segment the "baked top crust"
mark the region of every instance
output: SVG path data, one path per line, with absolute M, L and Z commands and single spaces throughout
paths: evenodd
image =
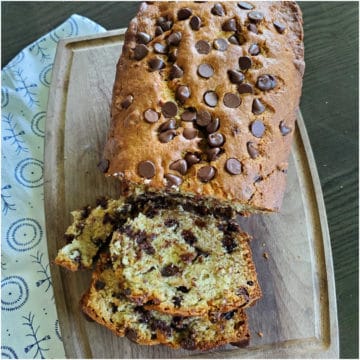
M 293 136 L 304 71 L 302 18 L 300 9 L 295 2 L 221 2 L 155 2 L 142 4 L 137 15 L 130 23 L 119 62 L 113 91 L 112 120 L 100 168 L 108 175 L 119 177 L 133 191 L 155 191 L 163 194 L 176 192 L 188 196 L 198 196 L 214 199 L 251 210 L 270 211 L 279 210 L 285 186 L 287 163 Z

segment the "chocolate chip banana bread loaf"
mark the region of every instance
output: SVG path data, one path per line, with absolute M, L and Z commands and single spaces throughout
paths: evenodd
M 304 70 L 302 16 L 299 7 L 293 1 L 255 2 L 151 2 L 142 4 L 136 17 L 130 22 L 121 56 L 118 63 L 112 103 L 112 121 L 100 169 L 109 176 L 119 177 L 129 194 L 151 191 L 162 196 L 177 196 L 179 201 L 189 199 L 211 208 L 231 206 L 238 211 L 277 211 L 280 207 L 284 190 L 289 153 L 295 127 L 296 111 L 299 101 Z
M 137 304 L 166 313 L 184 316 L 203 316 L 211 312 L 228 312 L 237 308 L 251 306 L 261 295 L 256 272 L 252 259 L 248 235 L 242 232 L 238 224 L 233 221 L 227 222 L 216 219 L 212 216 L 202 217 L 183 211 L 179 205 L 179 210 L 159 210 L 150 217 L 140 212 L 135 218 L 129 219 L 121 228 L 114 232 L 110 245 L 110 251 L 116 275 L 121 282 L 127 297 Z
M 89 290 L 82 298 L 81 305 L 84 312 L 94 320 L 108 328 L 119 336 L 126 336 L 131 340 L 140 344 L 149 345 L 164 344 L 173 348 L 182 348 L 190 350 L 208 350 L 229 343 L 235 343 L 245 346 L 249 343 L 249 336 L 246 314 L 240 309 L 221 314 L 214 318 L 202 317 L 187 317 L 173 316 L 147 310 L 130 301 L 124 295 L 124 291 L 111 268 L 111 262 L 107 263 L 102 255 L 102 263 L 93 274 L 92 282 Z

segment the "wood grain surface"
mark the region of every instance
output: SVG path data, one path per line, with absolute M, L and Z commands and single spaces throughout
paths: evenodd
M 358 22 L 358 2 L 300 2 L 304 17 L 306 60 L 306 68 L 301 106 L 319 173 L 325 201 L 334 260 L 340 335 L 340 356 L 344 358 L 357 358 L 359 354 L 358 349 L 358 162 Z M 8 63 L 21 49 L 58 25 L 74 12 L 89 17 L 108 29 L 125 27 L 137 9 L 139 3 L 131 2 L 19 2 L 5 1 L 1 3 L 2 11 L 2 66 Z
M 265 296 L 254 307 L 249 309 L 250 327 L 253 334 L 250 348 L 240 350 L 229 346 L 218 351 L 199 355 L 206 357 L 267 357 L 271 356 L 328 357 L 338 357 L 338 331 L 336 311 L 335 291 L 330 242 L 321 189 L 303 121 L 299 113 L 296 135 L 288 175 L 288 186 L 281 214 L 255 216 L 240 219 L 243 228 L 253 236 L 252 246 L 260 282 Z M 118 195 L 118 182 L 107 179 L 97 170 L 96 165 L 100 159 L 110 120 L 109 111 L 115 68 L 123 41 L 123 31 L 73 40 L 66 40 L 59 43 L 53 71 L 46 122 L 45 165 L 45 201 L 47 236 L 50 259 L 54 259 L 59 248 L 65 244 L 63 237 L 64 230 L 70 223 L 70 211 L 93 202 L 103 194 Z M 137 346 L 125 339 L 116 338 L 107 330 L 86 321 L 79 310 L 78 302 L 82 294 L 89 285 L 89 273 L 74 274 L 52 265 L 51 269 L 54 291 L 66 354 L 71 358 L 95 357 L 100 358 L 132 357 L 137 358 L 168 358 L 188 356 L 189 352 L 168 350 L 165 346 L 150 347 Z M 255 334 L 262 332 L 262 337 Z

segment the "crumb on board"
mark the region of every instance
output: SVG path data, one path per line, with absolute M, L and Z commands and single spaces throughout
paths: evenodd
M 258 333 L 257 331 L 257 335 L 260 337 L 263 337 L 263 333 L 259 331 Z
M 263 257 L 267 260 L 269 257 L 268 253 L 266 252 L 264 252 L 263 255 Z

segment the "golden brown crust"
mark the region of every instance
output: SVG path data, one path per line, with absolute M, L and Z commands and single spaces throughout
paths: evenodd
M 150 189 L 161 193 L 168 192 L 166 174 L 173 174 L 183 183 L 173 190 L 185 195 L 199 195 L 203 198 L 212 198 L 220 202 L 229 201 L 235 206 L 240 205 L 252 210 L 273 211 L 280 208 L 285 185 L 287 163 L 295 125 L 296 112 L 299 102 L 304 68 L 302 18 L 300 8 L 293 2 L 255 2 L 251 11 L 240 8 L 235 1 L 220 3 L 225 13 L 221 16 L 213 15 L 212 10 L 215 3 L 173 2 L 155 2 L 151 4 L 142 4 L 136 17 L 129 25 L 122 54 L 117 67 L 117 73 L 113 91 L 112 122 L 104 152 L 104 158 L 110 161 L 107 175 L 117 176 L 129 186 L 132 192 L 136 187 L 142 191 Z M 183 137 L 183 128 L 193 127 L 191 122 L 180 121 L 180 115 L 184 108 L 194 108 L 198 111 L 205 110 L 221 120 L 219 131 L 225 138 L 225 144 L 221 146 L 223 154 L 209 163 L 205 154 L 207 132 L 198 126 L 199 134 L 206 139 L 196 138 L 189 140 Z M 159 141 L 159 126 L 167 121 L 162 113 L 162 105 L 168 101 L 173 101 L 179 85 L 187 85 L 192 95 L 181 103 L 176 101 L 179 111 L 175 117 L 177 123 L 176 136 L 166 144 Z M 237 31 L 222 31 L 224 22 L 234 18 L 238 29 L 242 27 L 238 37 L 244 42 L 241 46 L 229 43 L 226 52 L 212 49 L 209 54 L 199 54 L 194 45 L 199 40 L 206 40 L 212 45 L 216 38 L 227 39 Z M 171 50 L 178 49 L 176 64 L 184 71 L 181 77 L 168 80 L 172 64 L 167 55 L 154 53 L 154 43 L 165 45 L 169 35 L 179 31 L 183 35 L 178 46 L 170 45 Z M 253 85 L 253 94 L 238 94 L 237 85 L 229 81 L 228 70 L 239 70 L 239 57 L 249 57 L 252 63 L 251 68 L 243 71 L 246 83 Z M 202 161 L 191 166 L 184 175 L 170 168 L 171 163 L 183 158 L 188 152 L 201 154 Z M 134 60 L 138 32 L 146 32 L 153 39 L 145 45 L 149 52 L 142 60 Z M 277 84 L 273 90 L 263 91 L 256 86 L 259 75 L 273 75 Z M 155 37 L 156 23 L 162 15 L 173 21 L 172 28 Z M 249 13 L 254 10 L 261 12 L 265 18 L 255 25 L 258 33 L 248 30 Z M 215 168 L 215 177 L 206 183 L 199 180 L 200 168 L 210 165 Z M 210 90 L 216 92 L 219 98 L 218 105 L 214 108 L 205 105 L 203 97 L 204 93 Z M 241 105 L 235 108 L 230 108 L 224 104 L 224 97 L 228 92 L 241 97 Z M 234 175 L 225 170 L 229 158 L 234 158 L 241 162 L 241 174 Z M 215 73 L 207 80 L 198 75 L 198 66 L 203 63 L 211 65 Z M 259 138 L 254 136 L 250 129 L 255 119 L 261 120 L 265 126 L 265 133 Z M 139 175 L 139 164 L 143 161 L 150 161 L 155 166 L 146 173 L 154 176 L 148 179 Z M 163 60 L 166 66 L 160 71 L 149 71 L 148 61 L 155 57 Z M 144 111 L 153 108 L 159 115 L 159 120 L 154 123 L 144 121 Z M 177 21 L 178 11 L 182 8 L 191 9 L 192 15 L 186 20 Z M 252 108 L 255 97 L 267 108 L 260 114 L 254 114 Z M 190 27 L 191 16 L 199 16 L 203 26 L 195 31 Z M 259 156 L 252 158 L 247 146 L 250 141 L 257 149 Z M 257 56 L 249 53 L 251 44 L 258 44 L 260 52 Z M 124 107 L 124 100 L 131 94 L 130 105 Z M 289 134 L 283 135 L 280 126 L 285 133 L 290 128 Z

